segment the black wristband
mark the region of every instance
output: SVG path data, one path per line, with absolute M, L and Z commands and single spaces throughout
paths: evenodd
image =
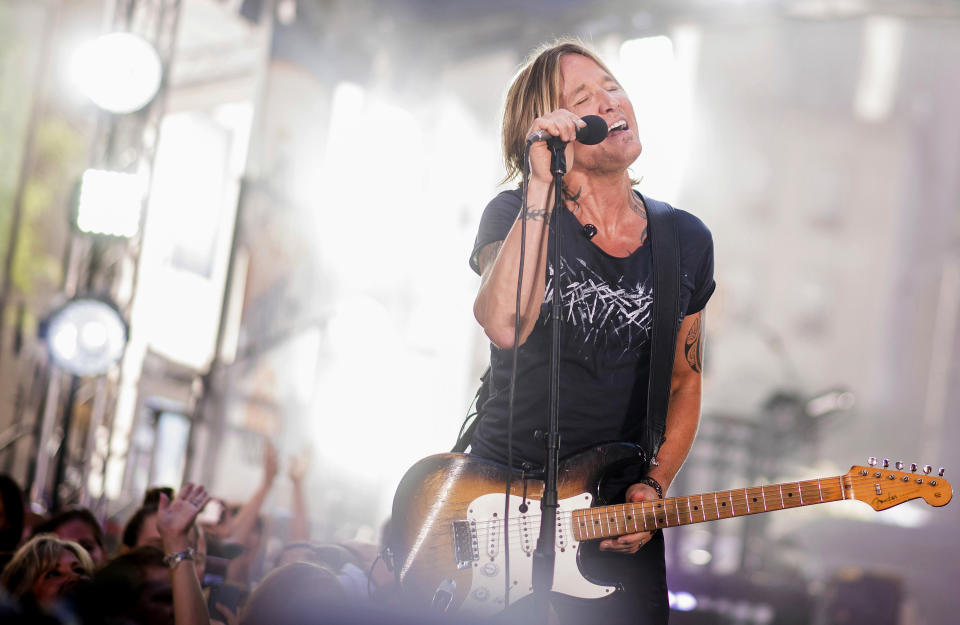
M 655 479 L 649 476 L 646 476 L 638 480 L 638 482 L 649 486 L 654 489 L 657 493 L 658 496 L 661 500 L 663 497 L 663 490 L 661 484 Z

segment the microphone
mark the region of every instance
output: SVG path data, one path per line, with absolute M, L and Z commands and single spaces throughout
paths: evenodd
M 595 225 L 589 223 L 582 226 L 582 232 L 585 237 L 590 241 L 596 235 L 598 231 Z
M 606 137 L 608 133 L 608 127 L 605 121 L 600 116 L 594 115 L 588 115 L 582 118 L 587 125 L 577 130 L 576 140 L 585 145 L 594 145 L 603 141 Z M 542 129 L 531 134 L 527 139 L 527 143 L 557 139 L 547 131 Z

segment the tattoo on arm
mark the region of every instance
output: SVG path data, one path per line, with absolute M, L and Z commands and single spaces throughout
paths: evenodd
M 703 361 L 703 327 L 704 315 L 702 310 L 694 320 L 688 333 L 685 339 L 685 351 L 686 359 L 692 370 L 698 373 L 702 373 Z
M 523 218 L 531 220 L 541 220 L 545 221 L 549 218 L 550 212 L 547 208 L 538 208 L 530 206 L 527 206 L 523 213 Z
M 485 275 L 490 267 L 492 266 L 503 243 L 503 241 L 497 241 L 488 244 L 481 248 L 477 255 L 477 263 L 481 271 L 481 275 Z

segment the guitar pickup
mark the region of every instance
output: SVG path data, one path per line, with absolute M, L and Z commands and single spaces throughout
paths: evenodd
M 461 570 L 471 567 L 472 563 L 479 560 L 479 548 L 476 527 L 476 522 L 473 520 L 460 520 L 458 521 L 453 521 L 453 530 L 452 534 L 454 543 L 454 552 L 457 568 Z

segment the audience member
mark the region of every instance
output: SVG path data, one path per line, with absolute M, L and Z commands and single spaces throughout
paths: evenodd
M 42 606 L 50 605 L 69 591 L 78 580 L 88 578 L 93 570 L 93 563 L 86 551 L 76 542 L 62 540 L 51 534 L 39 534 L 18 549 L 0 577 L 0 585 L 13 597 L 21 601 L 28 600 Z
M 166 487 L 150 489 L 145 497 L 143 506 L 136 511 L 125 526 L 122 535 L 122 545 L 127 549 L 143 546 L 153 546 L 162 549 L 162 538 L 158 528 L 158 504 L 161 498 L 172 499 L 173 489 Z M 205 533 L 200 527 L 195 524 L 189 529 L 188 536 L 190 546 L 194 551 L 193 565 L 196 569 L 198 578 L 203 581 L 206 566 L 207 544 Z
M 103 566 L 107 558 L 104 543 L 104 536 L 102 528 L 96 518 L 88 509 L 79 507 L 65 509 L 35 526 L 32 531 L 34 535 L 47 533 L 55 535 L 63 540 L 73 541 L 81 545 L 88 553 L 95 567 Z
M 96 573 L 85 597 L 79 598 L 85 623 L 127 623 L 131 625 L 169 625 L 174 624 L 173 592 L 168 568 L 164 562 L 164 552 L 155 546 L 143 546 L 134 548 L 112 559 Z
M 328 613 L 332 606 L 342 604 L 347 598 L 335 575 L 327 569 L 317 565 L 304 562 L 294 562 L 274 570 L 263 579 L 251 595 L 240 615 L 240 625 L 310 625 L 324 622 L 324 615 Z
M 196 568 L 188 564 L 196 556 L 191 541 L 191 532 L 197 516 L 209 499 L 203 486 L 188 484 L 183 486 L 175 498 L 171 499 L 165 490 L 160 490 L 155 498 L 145 500 L 148 514 L 135 515 L 135 527 L 127 532 L 134 545 L 125 545 L 126 551 L 110 561 L 97 573 L 84 596 L 77 599 L 85 625 L 211 625 Z M 154 531 L 160 543 L 136 545 L 137 539 L 154 543 Z M 150 535 L 145 535 L 143 529 L 149 524 Z
M 239 549 L 230 554 L 233 556 L 227 566 L 225 581 L 247 587 L 251 579 L 257 577 L 255 567 L 260 551 L 264 529 L 264 521 L 261 515 L 262 508 L 278 474 L 279 465 L 276 450 L 268 441 L 264 446 L 263 463 L 263 476 L 259 486 L 249 499 L 241 506 L 235 507 L 226 506 L 219 524 L 208 526 L 209 530 L 218 536 L 220 548 L 224 549 L 232 545 Z
M 183 565 L 183 561 L 193 559 L 196 551 L 191 547 L 189 535 L 195 524 L 196 517 L 210 499 L 203 486 L 188 483 L 183 486 L 175 499 L 171 501 L 165 494 L 161 494 L 157 514 L 156 525 L 165 555 L 164 562 L 169 568 L 169 574 L 173 597 L 174 619 L 176 625 L 209 625 L 209 616 L 200 583 L 200 578 L 195 567 Z
M 23 535 L 25 514 L 24 495 L 17 482 L 7 475 L 0 473 L 0 570 L 9 562 L 20 543 Z

